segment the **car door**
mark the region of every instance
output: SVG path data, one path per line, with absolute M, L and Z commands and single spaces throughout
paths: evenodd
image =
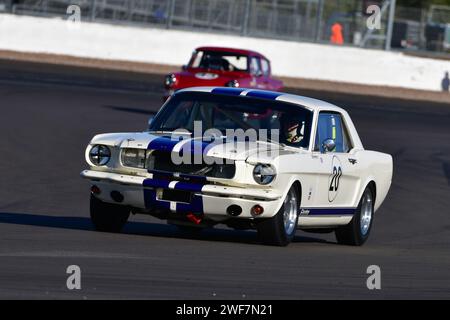
M 357 173 L 357 162 L 356 155 L 352 153 L 353 147 L 344 117 L 339 112 L 325 111 L 321 111 L 318 116 L 318 120 L 314 146 L 313 156 L 316 160 L 317 176 L 318 174 L 315 202 L 315 206 L 323 208 L 330 208 L 335 207 L 344 208 L 348 208 L 352 207 L 353 202 L 359 180 Z M 324 142 L 330 139 L 334 141 L 334 149 L 325 151 Z

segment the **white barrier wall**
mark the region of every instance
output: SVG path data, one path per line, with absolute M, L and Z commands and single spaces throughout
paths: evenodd
M 438 60 L 406 56 L 400 53 L 344 47 L 234 36 L 160 29 L 142 28 L 83 22 L 75 24 L 59 19 L 41 18 L 0 14 L 0 49 L 28 52 L 60 54 L 101 59 L 124 60 L 162 64 L 181 65 L 187 62 L 194 47 L 209 45 L 214 46 L 226 46 L 256 50 L 267 56 L 272 62 L 272 68 L 275 75 L 282 76 L 388 86 L 438 91 L 445 71 L 450 71 L 450 61 Z

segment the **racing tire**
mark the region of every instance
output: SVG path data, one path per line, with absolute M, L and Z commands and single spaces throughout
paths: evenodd
M 374 212 L 374 193 L 370 187 L 366 187 L 366 188 L 362 196 L 355 213 L 350 223 L 344 226 L 340 227 L 335 230 L 336 239 L 339 244 L 349 245 L 356 246 L 360 246 L 364 244 L 368 238 L 373 224 Z
M 91 220 L 96 231 L 106 232 L 119 233 L 122 229 L 126 223 L 130 215 L 130 211 L 128 207 L 124 206 L 106 203 L 96 198 L 95 196 L 91 195 L 90 202 L 90 214 Z
M 282 206 L 274 217 L 263 219 L 256 224 L 259 241 L 267 245 L 282 246 L 287 246 L 294 238 L 297 228 L 300 204 L 300 195 L 296 188 L 293 185 L 288 192 Z

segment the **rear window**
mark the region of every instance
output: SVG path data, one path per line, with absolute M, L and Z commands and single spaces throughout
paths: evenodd
M 233 53 L 226 52 L 208 51 L 196 51 L 193 55 L 189 67 L 194 68 L 200 68 L 213 70 L 230 71 L 237 71 L 246 72 L 248 69 L 248 60 L 247 56 Z

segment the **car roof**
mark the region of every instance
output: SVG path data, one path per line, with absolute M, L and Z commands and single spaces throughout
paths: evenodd
M 227 52 L 245 55 L 258 56 L 268 60 L 265 56 L 255 51 L 249 50 L 224 47 L 223 47 L 203 46 L 205 47 L 199 47 L 194 50 L 199 51 L 212 51 L 223 52 Z
M 333 104 L 321 100 L 308 97 L 291 94 L 280 92 L 247 88 L 212 87 L 191 87 L 193 88 L 188 88 L 177 91 L 177 93 L 186 92 L 208 92 L 214 94 L 254 97 L 254 98 L 272 100 L 286 102 L 299 105 L 313 111 L 327 110 L 342 113 L 346 113 L 345 110 Z

